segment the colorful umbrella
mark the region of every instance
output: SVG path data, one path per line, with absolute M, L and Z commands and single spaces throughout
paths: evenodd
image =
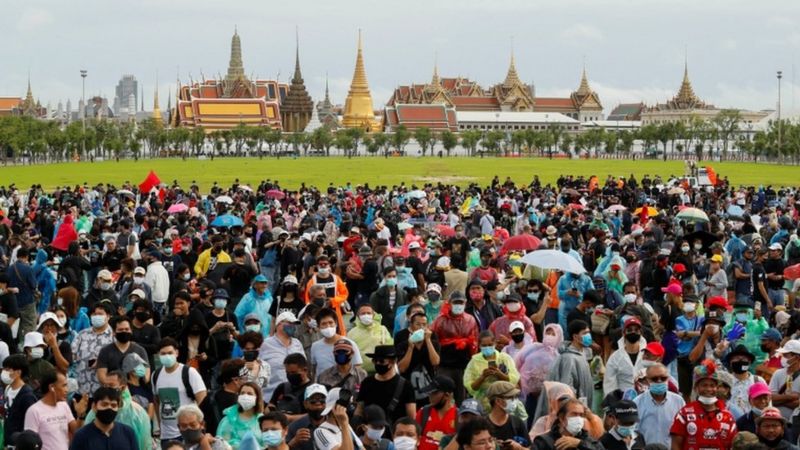
M 436 226 L 436 230 L 440 237 L 454 237 L 455 235 L 455 231 L 453 227 L 447 225 L 441 224 L 440 224 Z
M 528 251 L 538 249 L 541 243 L 539 239 L 534 236 L 527 234 L 512 236 L 504 242 L 499 254 L 503 255 L 511 251 Z
M 614 213 L 620 211 L 624 211 L 628 209 L 624 206 L 619 204 L 609 206 L 606 210 L 606 212 Z
M 173 214 L 181 213 L 186 211 L 189 209 L 187 205 L 182 203 L 177 203 L 170 206 L 167 211 L 168 213 Z
M 266 196 L 269 198 L 278 199 L 276 200 L 281 200 L 285 198 L 285 196 L 284 192 L 278 189 L 273 189 L 268 191 L 267 190 Z
M 659 213 L 657 209 L 651 206 L 647 206 L 647 213 L 649 217 L 654 217 L 658 215 Z M 638 208 L 634 211 L 635 216 L 636 215 L 640 215 L 642 211 L 642 207 Z
M 224 214 L 219 216 L 212 221 L 211 226 L 228 228 L 229 227 L 239 226 L 243 226 L 243 222 L 242 219 L 236 216 L 228 214 Z
M 708 222 L 709 218 L 705 212 L 697 208 L 689 207 L 679 212 L 675 217 L 680 220 L 684 220 L 688 222 Z

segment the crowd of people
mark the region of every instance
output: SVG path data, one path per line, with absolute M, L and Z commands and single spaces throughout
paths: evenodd
M 197 185 L 161 184 L 146 190 L 127 184 L 44 188 L 0 187 L 0 338 L 2 445 L 22 450 L 155 449 L 398 450 L 647 449 L 796 449 L 800 426 L 800 317 L 796 304 L 800 290 L 799 192 L 793 189 L 731 186 L 723 177 L 708 189 L 632 175 L 608 178 L 561 176 L 555 185 L 541 183 L 537 176 L 526 186 L 495 177 L 490 185 L 304 186 L 290 191 L 274 180 L 200 190 Z

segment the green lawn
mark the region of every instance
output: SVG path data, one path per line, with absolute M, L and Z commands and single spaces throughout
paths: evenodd
M 503 180 L 508 175 L 516 182 L 527 184 L 536 173 L 543 182 L 553 182 L 560 174 L 597 175 L 603 178 L 608 174 L 627 176 L 632 173 L 639 177 L 645 174 L 659 174 L 663 177 L 683 173 L 683 163 L 679 161 L 579 160 L 551 160 L 536 158 L 411 158 L 362 157 L 350 159 L 340 157 L 318 158 L 281 159 L 231 158 L 209 161 L 169 159 L 92 163 L 87 162 L 29 166 L 12 166 L 0 168 L 0 185 L 15 183 L 21 188 L 38 182 L 47 188 L 68 184 L 110 182 L 118 185 L 126 180 L 137 184 L 143 180 L 150 169 L 154 169 L 164 183 L 176 179 L 185 186 L 195 179 L 205 191 L 215 180 L 226 187 L 236 178 L 245 183 L 256 184 L 261 180 L 268 178 L 280 180 L 283 186 L 294 188 L 303 183 L 323 187 L 331 183 L 338 185 L 348 182 L 392 185 L 402 182 L 409 184 L 440 181 L 463 185 L 475 180 L 486 185 L 496 174 Z M 716 163 L 712 166 L 721 177 L 727 175 L 734 184 L 783 186 L 796 185 L 800 169 L 796 166 L 785 166 L 743 163 Z

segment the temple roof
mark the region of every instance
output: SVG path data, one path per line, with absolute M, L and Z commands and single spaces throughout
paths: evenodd
M 294 73 L 288 93 L 281 106 L 282 112 L 287 113 L 296 113 L 301 112 L 310 113 L 314 108 L 313 102 L 305 87 L 300 68 L 299 51 L 299 39 L 296 48 L 296 60 Z
M 515 60 L 513 52 L 511 55 L 510 63 L 506 77 L 504 81 L 503 86 L 508 88 L 512 87 L 518 84 L 523 84 L 519 78 L 518 74 L 515 67 Z
M 713 105 L 703 102 L 694 92 L 688 74 L 688 62 L 685 62 L 683 79 L 678 92 L 673 98 L 664 104 L 659 104 L 650 109 L 659 110 L 681 110 L 704 109 L 714 109 Z

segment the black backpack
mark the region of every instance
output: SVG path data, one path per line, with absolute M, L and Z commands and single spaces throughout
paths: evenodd
M 77 289 L 80 285 L 80 275 L 74 266 L 61 264 L 58 268 L 56 282 L 56 288 L 61 289 L 67 287 L 74 287 Z
M 191 385 L 189 377 L 190 366 L 184 364 L 181 370 L 181 374 L 182 382 L 186 391 L 188 397 L 193 401 L 195 400 L 195 394 Z M 162 367 L 157 370 L 152 376 L 152 384 L 155 389 L 157 389 L 157 382 L 160 375 L 164 368 Z

